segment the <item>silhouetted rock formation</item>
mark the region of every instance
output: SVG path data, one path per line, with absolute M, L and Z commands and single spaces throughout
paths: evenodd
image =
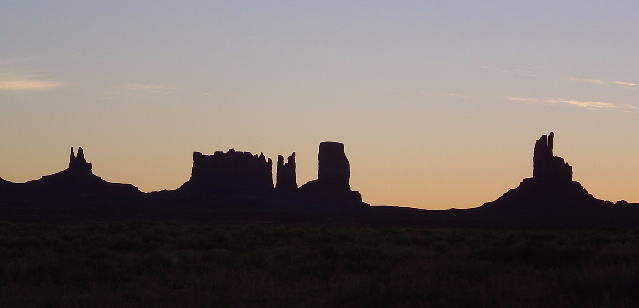
M 598 200 L 588 193 L 578 182 L 572 181 L 572 168 L 561 158 L 553 155 L 554 133 L 536 140 L 533 158 L 533 176 L 522 181 L 518 187 L 509 191 L 496 200 L 477 208 L 464 210 L 432 211 L 395 207 L 367 207 L 360 194 L 350 188 L 350 165 L 345 153 L 343 144 L 334 142 L 322 142 L 319 147 L 318 160 L 318 179 L 309 182 L 297 189 L 295 152 L 285 161 L 283 156 L 278 156 L 277 173 L 277 187 L 273 188 L 272 161 L 265 156 L 231 150 L 207 155 L 194 152 L 191 178 L 177 190 L 166 190 L 144 194 L 132 185 L 106 182 L 92 173 L 92 165 L 87 162 L 82 148 L 78 148 L 77 155 L 71 150 L 68 168 L 60 172 L 24 183 L 13 183 L 0 178 L 0 217 L 47 219 L 67 218 L 72 216 L 105 219 L 115 217 L 148 219 L 153 217 L 172 220 L 178 217 L 185 219 L 247 219 L 286 221 L 290 219 L 344 221 L 382 223 L 393 221 L 439 226 L 499 226 L 503 225 L 534 226 L 598 225 L 603 226 L 635 226 L 639 218 L 639 204 L 620 201 L 616 203 Z
M 350 176 L 350 165 L 344 151 L 344 146 L 342 143 L 334 142 L 321 142 L 319 148 L 319 153 L 318 158 L 319 162 L 318 171 L 318 180 L 324 182 L 333 184 L 350 190 L 349 182 Z
M 350 174 L 350 166 L 344 151 L 344 145 L 336 142 L 322 142 L 319 147 L 318 161 L 318 179 L 309 182 L 299 188 L 299 192 L 303 199 L 322 203 L 328 206 L 361 206 L 366 204 L 362 202 L 361 194 L 356 191 L 352 191 L 349 184 Z
M 78 150 L 77 156 L 74 155 L 74 151 L 72 146 L 71 149 L 69 165 L 68 171 L 69 169 L 73 172 L 78 172 L 91 173 L 92 169 L 92 165 L 86 161 L 82 147 L 79 147 Z
M 40 179 L 26 182 L 27 183 L 13 183 L 7 193 L 6 197 L 15 199 L 26 200 L 54 200 L 97 199 L 104 200 L 129 198 L 138 196 L 142 193 L 135 186 L 128 184 L 111 183 L 104 180 L 92 173 L 92 165 L 86 161 L 82 148 L 79 148 L 77 156 L 74 155 L 72 147 L 69 163 L 69 168 L 55 174 L 44 176 Z
M 295 153 L 291 153 L 293 154 L 287 158 L 287 162 L 285 164 L 283 155 L 278 155 L 277 168 L 277 175 L 276 190 L 280 192 L 291 192 L 295 191 L 298 187 L 296 180 L 296 172 Z
M 499 209 L 499 210 L 542 213 L 549 215 L 558 214 L 579 214 L 579 211 L 586 211 L 602 207 L 606 203 L 595 198 L 584 189 L 580 183 L 572 180 L 572 167 L 561 158 L 553 155 L 554 134 L 550 132 L 549 136 L 543 135 L 535 144 L 533 162 L 533 177 L 524 179 L 518 187 L 509 191 L 495 201 L 484 204 L 481 208 Z
M 553 156 L 553 145 L 554 133 L 551 132 L 548 136 L 544 135 L 536 142 L 534 150 L 533 163 L 533 179 L 537 181 L 554 182 L 568 182 L 572 181 L 572 167 L 564 161 L 562 157 Z
M 264 194 L 273 190 L 272 167 L 272 161 L 269 157 L 268 161 L 263 154 L 258 155 L 254 155 L 249 152 L 239 152 L 231 149 L 226 153 L 218 151 L 211 155 L 204 155 L 199 152 L 193 152 L 193 164 L 191 178 L 177 190 L 183 193 L 201 195 L 214 194 Z

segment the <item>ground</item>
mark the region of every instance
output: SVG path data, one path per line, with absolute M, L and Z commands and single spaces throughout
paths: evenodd
M 467 229 L 354 225 L 246 223 L 221 224 L 191 223 L 5 223 L 0 223 L 0 306 L 92 307 L 165 306 L 279 307 L 283 306 L 330 307 L 342 306 L 523 307 L 563 306 L 607 307 L 636 306 L 639 300 L 639 231 L 624 229 Z

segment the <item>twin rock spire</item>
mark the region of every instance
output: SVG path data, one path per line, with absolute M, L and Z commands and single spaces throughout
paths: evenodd
M 86 172 L 91 173 L 92 168 L 92 164 L 87 162 L 84 156 L 84 153 L 82 147 L 78 147 L 77 157 L 74 153 L 74 150 L 72 146 L 71 149 L 69 164 L 69 170 L 73 172 Z
M 533 180 L 541 182 L 572 182 L 572 168 L 569 164 L 565 162 L 563 158 L 553 155 L 553 144 L 554 134 L 552 131 L 548 136 L 544 135 L 535 142 L 533 161 Z

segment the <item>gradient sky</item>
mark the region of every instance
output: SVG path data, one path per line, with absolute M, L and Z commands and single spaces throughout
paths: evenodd
M 190 176 L 192 150 L 206 153 L 233 148 L 272 156 L 297 152 L 298 184 L 316 178 L 318 142 L 327 140 L 344 142 L 351 165 L 351 187 L 362 192 L 365 202 L 435 209 L 472 207 L 493 200 L 531 174 L 533 142 L 548 130 L 556 132 L 555 151 L 573 166 L 574 177 L 599 199 L 639 201 L 639 1 L 128 1 L 0 1 L 0 177 L 19 183 L 67 168 L 69 146 L 83 146 L 96 174 L 109 181 L 132 183 L 144 191 L 176 188 Z

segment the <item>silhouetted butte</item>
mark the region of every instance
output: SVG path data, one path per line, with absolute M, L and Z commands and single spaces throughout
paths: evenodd
M 524 179 L 517 188 L 510 190 L 495 201 L 484 204 L 481 208 L 512 212 L 529 213 L 533 212 L 547 214 L 571 214 L 578 215 L 590 210 L 603 208 L 604 201 L 596 199 L 584 189 L 580 183 L 572 180 L 572 167 L 560 157 L 553 155 L 554 133 L 551 132 L 548 136 L 544 135 L 535 142 L 533 161 L 533 177 Z
M 5 194 L 5 198 L 23 201 L 32 200 L 64 200 L 93 199 L 103 200 L 132 198 L 142 194 L 135 186 L 128 184 L 111 183 L 104 180 L 92 173 L 92 165 L 86 161 L 83 149 L 79 147 L 77 157 L 71 147 L 71 150 L 68 168 L 60 172 L 48 176 L 44 176 L 40 179 L 26 182 L 27 183 L 13 183 Z
M 303 199 L 309 202 L 319 202 L 327 206 L 340 207 L 349 206 L 353 206 L 357 207 L 365 205 L 362 201 L 360 193 L 356 191 L 352 191 L 349 184 L 350 174 L 350 165 L 344 151 L 344 144 L 336 142 L 322 142 L 319 147 L 318 162 L 318 179 L 310 181 L 299 188 L 299 192 Z
M 213 194 L 247 194 L 256 195 L 268 193 L 273 190 L 272 167 L 272 159 L 264 157 L 264 154 L 256 155 L 246 152 L 237 151 L 231 149 L 227 152 L 217 151 L 212 155 L 204 155 L 199 152 L 193 152 L 193 162 L 191 178 L 178 189 L 178 192 L 193 196 L 209 196 Z

